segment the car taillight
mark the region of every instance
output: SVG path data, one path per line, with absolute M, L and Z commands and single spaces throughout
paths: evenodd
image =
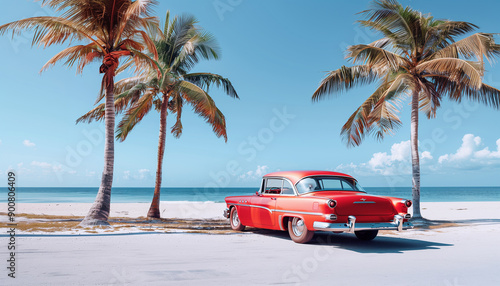
M 331 199 L 327 201 L 327 205 L 331 208 L 335 208 L 337 204 L 338 203 L 334 200 Z
M 411 207 L 412 205 L 412 201 L 410 200 L 406 200 L 404 204 L 405 204 L 406 207 Z

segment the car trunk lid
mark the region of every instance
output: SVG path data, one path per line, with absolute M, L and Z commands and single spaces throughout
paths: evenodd
M 369 195 L 359 193 L 355 195 L 348 195 L 336 197 L 337 204 L 336 211 L 338 215 L 389 215 L 395 213 L 394 208 L 392 202 L 388 199 L 381 197 Z
M 394 207 L 392 203 L 389 199 L 382 197 L 368 194 L 361 192 L 330 191 L 324 191 L 322 192 L 316 192 L 308 194 L 308 196 L 321 197 L 327 199 L 332 199 L 337 201 L 337 205 L 335 208 L 337 215 L 386 215 L 390 215 L 395 213 Z

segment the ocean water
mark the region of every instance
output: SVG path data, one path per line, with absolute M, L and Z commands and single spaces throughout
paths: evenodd
M 97 195 L 98 188 L 53 188 L 21 187 L 16 189 L 16 203 L 92 203 Z M 421 187 L 421 202 L 441 202 L 448 201 L 452 202 L 467 201 L 500 201 L 500 187 Z M 162 188 L 161 197 L 161 201 L 200 201 L 223 202 L 226 196 L 245 195 L 253 195 L 259 188 L 223 188 L 217 189 L 191 188 Z M 149 203 L 152 199 L 154 188 L 129 188 L 117 187 L 112 189 L 111 203 Z M 375 187 L 364 187 L 369 194 L 389 196 L 411 199 L 412 195 L 410 187 L 385 188 Z M 8 192 L 7 188 L 1 188 L 2 194 L 0 198 L 0 202 L 7 203 Z

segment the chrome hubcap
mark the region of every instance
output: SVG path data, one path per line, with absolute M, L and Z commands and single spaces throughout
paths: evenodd
M 305 226 L 303 220 L 299 218 L 293 218 L 292 223 L 292 230 L 295 236 L 300 236 L 303 234 Z
M 232 217 L 232 222 L 234 226 L 238 226 L 240 222 L 239 223 L 239 219 L 237 211 L 235 210 Z

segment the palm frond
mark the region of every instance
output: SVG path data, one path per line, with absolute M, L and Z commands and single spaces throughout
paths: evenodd
M 444 77 L 438 78 L 433 78 L 434 84 L 438 93 L 448 97 L 452 100 L 460 103 L 463 99 L 467 99 L 490 106 L 496 109 L 500 109 L 500 90 L 487 84 L 483 83 L 480 88 L 474 88 L 465 84 L 461 81 L 452 81 Z
M 0 26 L 0 35 L 1 35 L 10 30 L 12 31 L 12 36 L 19 34 L 24 30 L 30 30 L 34 32 L 34 35 L 32 41 L 32 45 L 37 45 L 46 47 L 55 44 L 60 44 L 68 40 L 71 41 L 75 40 L 79 41 L 84 40 L 88 40 L 100 47 L 105 43 L 92 37 L 92 32 L 84 26 L 61 17 L 44 16 L 42 17 L 35 17 L 24 19 L 9 23 Z
M 358 22 L 362 25 L 379 31 L 383 33 L 385 37 L 390 38 L 393 42 L 393 44 L 401 48 L 413 50 L 416 44 L 415 41 L 416 37 L 415 33 L 419 31 L 412 29 L 411 24 L 419 20 L 420 15 L 408 7 L 404 8 L 397 1 L 389 0 L 382 1 L 374 1 L 372 8 L 359 13 L 365 16 L 366 20 Z
M 183 128 L 181 118 L 183 106 L 183 100 L 180 94 L 176 93 L 173 98 L 171 102 L 172 102 L 172 107 L 169 109 L 172 110 L 176 115 L 176 120 L 175 124 L 171 127 L 171 132 L 175 138 L 179 138 L 182 134 Z M 166 103 L 164 104 L 169 104 L 170 106 L 170 103 Z
M 435 84 L 432 82 L 424 79 L 419 81 L 419 90 L 421 91 L 419 94 L 419 110 L 425 113 L 428 119 L 436 117 L 436 110 L 440 107 L 442 95 L 437 92 Z
M 460 97 L 452 97 L 452 99 L 458 101 L 456 102 L 461 102 L 461 99 L 465 97 L 470 100 L 484 104 L 492 107 L 496 109 L 500 109 L 500 90 L 496 88 L 489 85 L 483 83 L 479 89 L 465 88 L 464 92 L 464 96 Z
M 90 123 L 95 120 L 96 121 L 100 121 L 104 119 L 105 113 L 105 105 L 106 104 L 102 103 L 85 114 L 76 120 L 76 124 L 81 123 Z
M 79 45 L 70 47 L 63 50 L 50 59 L 41 69 L 40 73 L 41 72 L 47 69 L 51 66 L 55 65 L 59 61 L 66 58 L 64 65 L 71 67 L 78 61 L 77 73 L 81 73 L 84 67 L 89 63 L 93 61 L 97 58 L 102 58 L 103 54 L 101 53 L 99 48 L 93 43 L 86 45 Z
M 222 77 L 221 75 L 209 73 L 190 73 L 192 74 L 187 74 L 183 76 L 184 79 L 202 88 L 203 89 L 208 91 L 211 85 L 215 85 L 217 88 L 222 87 L 225 93 L 234 98 L 239 98 L 237 93 L 229 79 Z
M 347 90 L 357 85 L 367 84 L 371 83 L 376 80 L 378 76 L 377 72 L 372 69 L 367 65 L 359 65 L 350 67 L 343 66 L 339 69 L 334 71 L 329 72 L 327 76 L 323 79 L 318 88 L 314 93 L 312 97 L 312 101 L 317 101 L 321 99 L 326 95 Z
M 414 84 L 411 80 L 411 76 L 405 73 L 396 73 L 392 74 L 388 74 L 373 94 L 352 114 L 344 125 L 341 130 L 341 136 L 348 146 L 356 146 L 360 145 L 366 135 L 374 133 L 377 139 L 382 139 L 385 134 L 401 126 L 401 122 L 399 118 L 396 114 L 398 101 L 401 95 L 405 93 Z
M 186 101 L 192 105 L 196 113 L 203 117 L 211 120 L 214 118 L 216 110 L 215 103 L 211 97 L 202 89 L 196 85 L 187 81 L 180 81 L 177 85 L 177 89 L 182 93 L 183 97 Z
M 452 21 L 436 20 L 429 24 L 428 30 L 426 34 L 426 38 L 425 43 L 423 46 L 424 53 L 428 56 L 430 54 L 434 53 L 438 50 L 446 47 L 455 42 L 455 38 L 457 37 L 473 31 L 479 27 L 471 23 L 460 21 Z
M 477 88 L 481 87 L 482 81 L 483 67 L 480 63 L 454 58 L 440 58 L 427 61 L 423 62 L 415 67 L 417 71 L 423 74 L 430 74 L 430 76 L 436 75 L 441 76 L 445 76 L 454 81 L 460 80 L 465 81 L 464 84 Z M 466 75 L 466 77 L 462 76 L 461 77 L 462 73 Z
M 158 78 L 162 77 L 162 70 L 158 62 L 147 55 L 137 50 L 129 49 L 132 52 L 135 65 L 135 72 L 140 75 L 144 75 L 148 74 L 153 68 L 155 70 Z
M 476 58 L 475 59 L 481 62 L 483 61 L 483 57 L 487 59 L 491 64 L 492 60 L 492 57 L 500 55 L 500 45 L 497 45 L 495 42 L 492 34 L 481 33 L 477 33 L 470 36 L 446 46 L 441 49 L 430 55 L 429 54 L 429 59 L 444 58 L 456 58 L 463 57 L 466 59 Z
M 153 104 L 153 93 L 145 93 L 125 114 L 121 121 L 119 123 L 116 132 L 115 138 L 120 141 L 124 141 L 130 132 L 143 118 L 146 114 L 150 111 Z
M 217 137 L 223 136 L 226 142 L 227 142 L 226 124 L 224 115 L 222 113 L 217 107 L 215 103 L 211 97 L 199 87 L 191 83 L 183 80 L 180 84 L 180 89 L 182 90 L 183 98 L 189 103 L 193 106 L 194 112 L 205 119 L 212 127 L 213 131 Z
M 378 41 L 374 43 L 369 45 L 354 45 L 347 48 L 348 54 L 347 56 L 351 59 L 353 63 L 357 63 L 369 66 L 374 69 L 390 68 L 391 70 L 395 71 L 399 70 L 400 67 L 405 64 L 405 59 L 399 55 L 387 50 L 383 48 L 387 42 L 383 41 Z

